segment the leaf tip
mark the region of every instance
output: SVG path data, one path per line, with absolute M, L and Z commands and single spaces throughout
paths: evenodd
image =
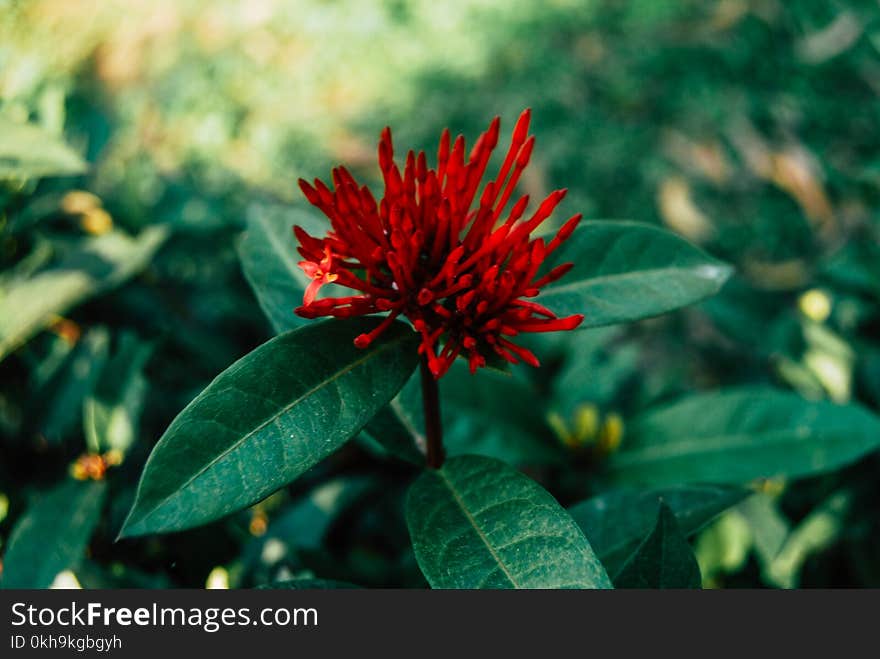
M 147 534 L 150 531 L 144 525 L 145 516 L 137 515 L 137 505 L 135 504 L 129 512 L 125 520 L 114 541 L 114 543 L 124 539 L 129 539 Z
M 722 287 L 733 274 L 734 270 L 733 266 L 719 261 L 715 263 L 702 265 L 697 268 L 698 275 L 716 284 L 719 291 Z

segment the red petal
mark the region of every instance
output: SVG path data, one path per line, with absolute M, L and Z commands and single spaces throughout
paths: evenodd
M 313 303 L 318 292 L 324 282 L 320 279 L 314 279 L 305 290 L 303 300 L 304 306 L 308 306 Z

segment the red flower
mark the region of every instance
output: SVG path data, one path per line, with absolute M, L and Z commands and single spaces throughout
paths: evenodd
M 500 120 L 496 117 L 465 158 L 465 141 L 460 135 L 451 146 L 449 130 L 442 132 L 436 170 L 427 167 L 425 154 L 408 152 L 403 174 L 394 162 L 390 128 L 383 129 L 379 144 L 379 161 L 386 192 L 378 205 L 367 186 L 361 187 L 343 166 L 332 170 L 334 190 L 316 179 L 313 186 L 300 178 L 299 184 L 307 199 L 329 217 L 333 229 L 322 239 L 315 238 L 299 227 L 294 227 L 304 261 L 299 264 L 312 281 L 297 312 L 302 317 L 332 316 L 342 318 L 380 312 L 391 312 L 375 330 L 357 337 L 354 344 L 364 349 L 399 315 L 408 317 L 422 338 L 421 349 L 435 378 L 443 376 L 459 353 L 467 357 L 471 371 L 486 365 L 486 357 L 494 353 L 512 363 L 540 364 L 533 353 L 509 340 L 520 333 L 570 330 L 581 324 L 582 314 L 559 318 L 543 306 L 525 299 L 537 296 L 541 287 L 563 276 L 574 264 L 565 263 L 538 277 L 540 265 L 574 231 L 582 215 L 572 216 L 549 242 L 530 236 L 551 214 L 567 191 L 553 191 L 528 219 L 524 219 L 529 196 L 521 197 L 502 218 L 532 151 L 535 137 L 527 135 L 531 110 L 523 111 L 513 131 L 511 144 L 497 177 L 485 185 L 475 207 L 473 202 L 491 154 L 498 142 Z M 315 300 L 315 294 L 323 284 L 332 282 L 356 290 L 356 295 Z

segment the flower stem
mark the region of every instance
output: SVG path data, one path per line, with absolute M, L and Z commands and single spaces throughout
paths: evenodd
M 427 466 L 438 470 L 442 465 L 445 457 L 443 446 L 438 383 L 429 369 L 427 359 L 423 357 L 421 364 L 421 379 L 425 425 L 427 445 Z

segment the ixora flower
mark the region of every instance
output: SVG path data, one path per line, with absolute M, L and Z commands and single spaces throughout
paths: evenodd
M 440 378 L 460 354 L 467 358 L 471 372 L 487 364 L 487 358 L 496 355 L 512 363 L 540 364 L 534 353 L 512 341 L 519 333 L 572 330 L 583 321 L 582 314 L 559 318 L 553 311 L 529 299 L 538 295 L 541 287 L 562 277 L 574 265 L 566 262 L 539 276 L 542 263 L 575 229 L 582 215 L 573 215 L 549 241 L 532 235 L 564 198 L 566 190 L 553 191 L 527 218 L 528 196 L 522 196 L 506 211 L 517 184 L 534 148 L 534 137 L 527 134 L 531 115 L 527 108 L 517 120 L 507 154 L 496 177 L 485 184 L 478 199 L 477 193 L 491 155 L 498 142 L 500 121 L 497 116 L 465 157 L 465 139 L 459 135 L 452 144 L 448 130 L 442 131 L 436 169 L 428 168 L 425 153 L 408 152 L 402 173 L 394 161 L 390 128 L 383 129 L 377 154 L 386 189 L 378 204 L 367 186 L 360 186 L 344 166 L 332 169 L 333 189 L 316 179 L 312 185 L 300 178 L 299 184 L 307 199 L 330 219 L 332 228 L 324 238 L 313 237 L 299 226 L 294 228 L 303 260 L 299 265 L 312 280 L 296 313 L 307 318 L 330 316 L 340 318 L 386 312 L 388 317 L 370 333 L 358 336 L 354 343 L 361 348 L 368 346 L 400 315 L 407 317 L 421 336 L 420 349 L 434 378 Z M 355 295 L 317 299 L 318 289 L 331 282 L 358 291 Z

